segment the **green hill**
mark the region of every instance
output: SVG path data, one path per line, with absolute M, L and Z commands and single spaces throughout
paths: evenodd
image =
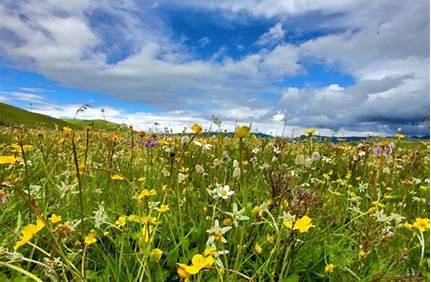
M 57 127 L 61 128 L 65 126 L 70 126 L 70 124 L 60 119 L 57 119 L 46 115 L 35 113 L 13 106 L 4 103 L 0 103 L 0 125 L 24 125 L 28 127 L 44 127 L 53 128 Z
M 114 131 L 124 129 L 125 127 L 119 124 L 103 120 L 97 119 L 93 120 L 73 119 L 65 119 L 63 120 L 77 128 L 85 128 L 86 126 L 90 126 L 96 129 L 110 131 Z
M 120 130 L 126 128 L 119 124 L 118 124 L 103 120 L 92 120 L 70 119 L 59 119 L 55 118 L 45 115 L 32 112 L 13 106 L 4 103 L 0 103 L 0 125 L 22 125 L 33 128 L 41 127 L 52 128 L 56 128 L 69 127 L 78 129 L 82 129 L 86 127 L 86 126 L 90 126 L 96 129 L 111 131 Z

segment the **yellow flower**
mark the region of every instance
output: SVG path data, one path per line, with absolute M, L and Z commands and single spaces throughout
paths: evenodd
M 196 134 L 200 134 L 202 132 L 202 128 L 201 126 L 197 124 L 193 124 L 191 127 L 192 131 Z
M 14 164 L 20 161 L 20 158 L 16 157 L 12 155 L 7 155 L 9 156 L 0 156 L 0 164 Z
M 420 232 L 423 232 L 430 229 L 430 222 L 429 218 L 416 218 L 414 223 L 413 224 L 414 227 L 418 229 L 419 229 Z
M 145 182 L 146 181 L 146 177 L 139 177 L 137 180 L 140 182 Z
M 283 221 L 283 225 L 287 228 L 295 230 L 299 230 L 301 233 L 308 232 L 308 230 L 312 227 L 314 227 L 315 226 L 311 224 L 311 218 L 306 215 L 299 219 L 300 220 L 295 221 L 295 216 L 292 216 L 291 219 Z M 294 225 L 293 223 L 294 221 Z M 293 229 L 292 227 L 293 225 Z
M 405 138 L 405 135 L 400 133 L 397 133 L 393 136 L 397 139 L 400 140 Z
M 20 247 L 24 245 L 32 239 L 34 235 L 38 233 L 45 225 L 42 220 L 38 219 L 36 224 L 29 224 L 25 226 L 21 229 L 21 237 L 20 241 L 16 242 L 14 249 L 15 251 Z
M 368 252 L 366 252 L 361 249 L 358 254 L 359 257 L 363 258 L 368 256 Z
M 163 256 L 163 251 L 161 249 L 157 248 L 151 250 L 150 255 L 151 259 L 156 262 L 160 261 L 162 254 Z
M 403 228 L 404 227 L 411 230 L 413 227 L 414 226 L 410 223 L 406 222 L 403 224 Z
M 21 148 L 20 148 L 19 144 L 11 144 L 12 150 L 13 148 L 12 152 L 20 152 Z
M 67 127 L 63 127 L 63 131 L 65 134 L 69 134 L 73 132 L 73 130 L 71 128 Z
M 197 254 L 193 256 L 192 260 L 192 264 L 201 268 L 206 268 L 211 267 L 214 262 L 214 258 L 210 256 L 204 257 L 204 256 L 200 254 Z
M 214 258 L 211 256 L 204 257 L 204 256 L 200 254 L 197 254 L 193 256 L 192 261 L 192 265 L 188 265 L 179 263 L 177 264 L 184 269 L 186 273 L 190 275 L 194 275 L 198 273 L 201 269 L 209 267 L 214 263 Z
M 13 148 L 12 152 L 21 152 L 21 146 L 18 144 L 11 144 L 12 150 Z M 25 152 L 28 151 L 32 150 L 34 147 L 31 145 L 23 145 L 23 149 Z
M 258 214 L 259 213 L 260 214 L 262 210 L 260 206 L 255 206 L 254 208 L 253 206 L 252 213 L 254 214 Z
M 144 189 L 136 196 L 135 197 L 136 199 L 141 200 L 147 197 L 153 196 L 157 194 L 157 193 L 155 189 L 147 190 L 149 189 Z
M 158 222 L 157 223 L 157 218 L 155 217 L 150 216 L 152 215 L 148 215 L 142 218 L 143 222 L 144 223 L 153 224 L 157 224 Z
M 301 233 L 306 232 L 308 232 L 309 228 L 313 227 L 315 226 L 311 224 L 311 218 L 305 215 L 295 223 L 294 229 L 296 229 L 300 231 Z
M 53 213 L 49 219 L 53 225 L 54 224 L 61 222 L 62 218 L 63 217 L 56 215 L 54 212 L 54 215 Z
M 124 177 L 123 177 L 119 175 L 115 175 L 111 176 L 111 179 L 114 180 L 124 180 Z
M 257 254 L 261 254 L 263 250 L 260 244 L 258 243 L 256 243 L 254 247 L 254 249 Z
M 85 236 L 84 241 L 85 245 L 88 246 L 89 246 L 97 242 L 97 240 L 95 232 L 91 232 Z
M 190 281 L 190 279 L 189 275 L 183 266 L 180 265 L 177 269 L 177 272 L 178 276 L 186 282 Z
M 204 256 L 212 256 L 216 250 L 216 249 L 210 246 L 208 246 L 204 251 Z
M 113 133 L 109 135 L 108 138 L 110 141 L 118 141 L 120 137 L 119 136 L 118 134 L 114 133 Z
M 332 273 L 334 271 L 335 267 L 335 265 L 331 263 L 331 264 L 326 265 L 325 268 L 325 272 Z
M 168 204 L 162 204 L 157 210 L 161 213 L 163 213 L 169 211 L 170 209 Z
M 266 237 L 266 241 L 270 244 L 273 244 L 274 242 L 274 236 L 273 235 L 269 235 L 269 233 Z
M 306 129 L 305 128 L 304 133 L 310 136 L 315 135 L 317 131 L 317 129 L 313 128 L 309 129 Z
M 237 127 L 235 131 L 235 135 L 236 137 L 241 139 L 247 136 L 250 130 L 250 127 L 248 126 L 239 126 L 241 127 Z
M 223 221 L 223 225 L 227 226 L 231 226 L 232 224 L 232 219 L 228 218 L 225 218 Z
M 121 228 L 125 226 L 127 222 L 127 216 L 120 216 L 116 221 L 115 223 L 118 228 Z

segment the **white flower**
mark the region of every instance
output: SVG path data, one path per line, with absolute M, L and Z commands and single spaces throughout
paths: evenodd
M 217 189 L 217 193 L 218 197 L 219 197 L 226 200 L 234 194 L 234 191 L 231 191 L 229 185 L 225 185 L 223 186 L 219 186 Z
M 391 220 L 391 218 L 386 215 L 383 210 L 380 210 L 376 212 L 374 216 L 375 216 L 377 222 L 381 222 L 387 224 L 389 224 Z
M 206 253 L 209 248 L 210 252 L 210 255 L 214 258 L 216 265 L 220 268 L 224 268 L 224 266 L 222 261 L 220 258 L 221 255 L 225 255 L 229 253 L 229 251 L 227 250 L 216 250 L 216 248 L 212 246 L 209 246 L 205 251 Z
M 415 184 L 417 184 L 415 185 L 421 184 L 422 180 L 421 182 L 421 179 L 413 177 L 412 178 L 412 179 L 414 183 Z
M 243 215 L 245 211 L 245 208 L 238 210 L 237 204 L 235 203 L 233 203 L 233 208 L 232 212 L 224 212 L 232 218 L 234 226 L 237 227 L 240 220 L 241 221 L 248 221 L 249 219 L 249 217 Z
M 202 143 L 198 141 L 193 141 L 194 144 L 200 147 L 202 147 Z
M 215 166 L 219 166 L 222 162 L 223 161 L 217 158 L 215 158 L 213 162 L 214 167 Z
M 181 144 L 184 145 L 188 144 L 190 140 L 188 136 L 183 136 L 181 139 Z
M 73 191 L 76 186 L 76 184 L 66 184 L 65 182 L 61 181 L 59 182 L 61 183 L 56 185 L 57 187 L 61 192 L 60 198 L 64 198 L 69 192 Z
M 311 158 L 313 161 L 319 161 L 321 158 L 320 153 L 316 151 L 312 153 Z
M 94 217 L 93 217 L 95 221 L 95 226 L 96 228 L 100 228 L 101 225 L 106 223 L 109 222 L 109 219 L 102 204 L 104 203 L 101 204 L 100 203 L 97 211 L 94 211 Z
M 358 188 L 359 192 L 364 193 L 366 189 L 367 190 L 369 186 L 369 184 L 367 183 L 362 182 L 360 183 Z
M 266 163 L 265 163 L 259 167 L 261 170 L 265 170 L 271 168 L 271 165 Z
M 304 161 L 305 163 L 305 159 L 304 155 L 300 154 L 301 155 L 297 155 L 295 159 L 295 164 L 298 165 L 303 165 Z
M 240 175 L 241 170 L 240 169 L 239 167 L 235 167 L 233 172 L 233 176 L 234 178 L 238 178 Z
M 209 229 L 205 231 L 210 234 L 206 244 L 210 246 L 216 245 L 214 243 L 219 241 L 223 243 L 227 243 L 227 241 L 223 236 L 226 232 L 232 229 L 232 227 L 231 226 L 227 226 L 222 228 L 220 227 L 218 219 L 217 218 L 214 222 L 214 225 Z
M 400 214 L 395 213 L 391 213 L 389 217 L 390 217 L 390 219 L 394 221 L 397 225 L 401 223 L 405 218 L 405 217 L 400 215 Z
M 202 149 L 207 152 L 211 150 L 212 149 L 212 145 L 210 144 L 206 144 L 202 146 Z
M 207 189 L 209 195 L 215 199 L 221 198 L 226 200 L 227 199 L 234 194 L 234 191 L 231 191 L 229 185 L 216 184 L 216 187 L 213 189 Z
M 313 159 L 307 157 L 304 162 L 303 165 L 304 166 L 307 168 L 310 168 L 313 162 Z
M 205 173 L 205 169 L 199 164 L 196 164 L 195 167 L 196 172 L 199 174 L 203 174 Z
M 233 166 L 234 168 L 238 168 L 239 167 L 239 163 L 235 158 L 233 161 Z
M 183 183 L 184 181 L 187 177 L 185 174 L 179 173 L 178 176 L 178 181 L 179 183 Z

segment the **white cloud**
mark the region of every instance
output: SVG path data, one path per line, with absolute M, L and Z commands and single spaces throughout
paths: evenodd
M 358 131 L 362 128 L 364 130 L 392 133 L 399 127 L 403 127 L 403 124 L 418 125 L 424 122 L 429 112 L 429 96 L 422 91 L 428 87 L 423 80 L 410 77 L 386 77 L 378 80 L 361 80 L 355 85 L 344 88 L 334 85 L 318 88 L 289 88 L 284 92 L 281 100 L 283 109 L 289 114 L 295 117 L 291 124 L 301 125 L 311 127 L 319 127 L 330 128 L 336 131 L 341 128 Z M 410 127 L 408 133 L 417 134 L 419 129 Z
M 210 0 L 206 1 L 192 0 L 181 1 L 181 5 L 190 6 L 212 10 L 220 10 L 237 14 L 244 12 L 256 16 L 272 17 L 286 14 L 291 15 L 296 15 L 311 12 L 322 11 L 326 13 L 334 13 L 352 9 L 363 6 L 363 3 L 368 1 L 352 0 L 346 0 L 342 1 L 336 0 L 328 0 L 324 1 L 316 0 L 291 0 L 287 1 L 271 0 L 239 0 L 235 1 L 227 0 Z M 178 5 L 178 2 L 171 0 L 163 0 L 159 1 L 168 5 Z
M 201 47 L 204 47 L 209 44 L 211 40 L 207 37 L 206 36 L 201 38 L 198 40 L 198 44 L 199 43 Z
M 236 119 L 250 120 L 274 131 L 280 128 L 271 126 L 269 122 L 280 121 L 281 113 L 289 114 L 291 124 L 297 126 L 320 126 L 336 131 L 342 128 L 358 131 L 375 127 L 378 132 L 390 132 L 393 126 L 405 127 L 407 123 L 418 123 L 422 116 L 429 114 L 429 3 L 425 1 L 394 1 L 388 0 L 372 1 L 314 1 L 310 0 L 276 1 L 272 0 L 208 1 L 184 0 L 181 6 L 220 11 L 233 15 L 231 22 L 248 16 L 276 18 L 277 23 L 259 38 L 256 45 L 266 47 L 235 59 L 228 56 L 226 46 L 209 59 L 199 59 L 180 41 L 173 39 L 171 28 L 167 27 L 156 11 L 166 5 L 180 5 L 162 0 L 158 5 L 127 0 L 121 1 L 101 1 L 83 0 L 67 2 L 57 0 L 31 1 L 18 1 L 6 0 L 0 4 L 0 56 L 15 65 L 41 74 L 66 86 L 105 93 L 126 101 L 143 102 L 165 110 L 169 118 L 177 115 L 187 121 L 217 112 L 230 122 Z M 324 65 L 354 76 L 354 85 L 343 87 L 328 80 L 326 86 L 317 87 L 287 88 L 273 83 L 298 74 L 307 75 L 307 68 L 302 61 L 324 62 Z M 288 21 L 300 18 L 306 23 L 300 28 L 333 31 L 297 45 L 284 42 Z M 156 118 L 158 115 L 117 112 L 113 110 L 113 119 Z M 281 94 L 280 105 L 259 99 L 259 94 L 268 92 Z M 173 109 L 200 108 L 196 114 L 182 116 Z M 93 19 L 97 16 L 105 16 L 117 23 L 113 26 Z M 40 94 L 23 88 L 21 99 L 36 99 L 27 94 Z M 202 37 L 199 43 L 203 46 L 209 43 L 208 37 Z M 128 52 L 118 57 L 119 50 Z M 46 104 L 42 111 L 50 112 Z M 97 109 L 87 112 L 97 115 Z M 58 109 L 54 114 L 61 114 L 62 110 Z
M 278 43 L 283 40 L 286 33 L 283 29 L 282 23 L 279 22 L 269 29 L 269 31 L 261 35 L 257 41 L 256 44 L 264 46 L 266 45 L 270 45 Z
M 33 69 L 67 86 L 106 93 L 131 101 L 145 102 L 160 108 L 173 108 L 196 101 L 196 95 L 228 101 L 254 94 L 269 88 L 271 82 L 281 76 L 292 75 L 302 69 L 298 63 L 298 49 L 289 45 L 279 46 L 272 51 L 266 50 L 235 60 L 224 55 L 221 63 L 216 60 L 203 60 L 195 59 L 180 45 L 163 37 L 162 33 L 152 36 L 146 35 L 147 40 L 139 41 L 139 47 L 126 57 L 118 61 L 108 63 L 109 52 L 102 52 L 106 45 L 98 27 L 90 26 L 90 19 L 85 16 L 86 9 L 94 10 L 101 8 L 110 12 L 114 9 L 111 2 L 102 2 L 105 6 L 98 5 L 92 2 L 86 4 L 83 0 L 77 7 L 70 8 L 72 12 L 60 7 L 57 2 L 43 2 L 44 9 L 30 10 L 28 5 L 0 6 L 0 16 L 7 20 L 0 22 L 0 30 L 6 30 L 8 35 L 13 34 L 13 38 L 0 39 L 3 44 L 0 48 L 4 56 L 17 62 L 25 62 Z M 135 33 L 144 32 L 153 33 L 144 26 L 142 30 L 132 25 L 131 30 Z M 121 15 L 123 21 L 131 22 L 130 16 Z M 182 98 L 174 101 L 177 96 Z M 20 16 L 25 13 L 25 18 Z
M 275 121 L 281 121 L 285 120 L 286 116 L 285 114 L 281 113 L 276 113 L 278 114 L 273 115 L 272 119 Z

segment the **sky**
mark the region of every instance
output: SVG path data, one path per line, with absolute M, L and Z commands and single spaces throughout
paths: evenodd
M 304 128 L 318 128 L 321 135 L 392 135 L 398 130 L 407 134 L 428 135 L 430 88 L 430 34 L 429 1 L 379 0 L 319 0 L 175 0 L 146 1 L 120 0 L 1 0 L 0 8 L 0 101 L 59 118 L 72 118 L 80 104 L 90 105 L 87 111 L 78 114 L 78 118 L 107 120 L 132 125 L 137 129 L 151 129 L 155 122 L 176 132 L 197 122 L 208 128 L 213 117 L 220 118 L 224 129 L 232 131 L 236 124 L 253 124 L 253 130 L 280 136 L 286 124 L 285 135 L 299 135 Z

